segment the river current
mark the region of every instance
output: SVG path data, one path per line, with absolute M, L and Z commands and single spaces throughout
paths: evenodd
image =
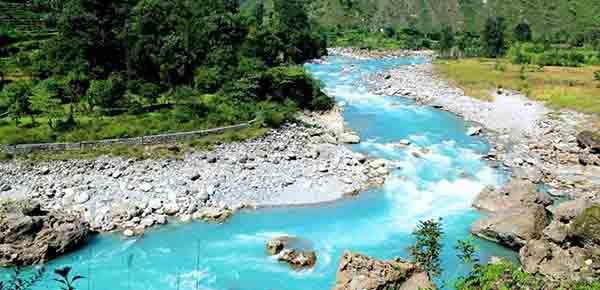
M 343 108 L 347 126 L 358 133 L 363 141 L 352 149 L 376 157 L 398 161 L 401 167 L 394 171 L 383 187 L 370 190 L 353 198 L 316 206 L 276 208 L 240 212 L 224 225 L 214 225 L 201 223 L 168 225 L 148 232 L 143 238 L 124 240 L 118 235 L 101 235 L 93 239 L 89 245 L 78 251 L 53 261 L 50 266 L 71 265 L 76 273 L 87 277 L 76 284 L 78 290 L 160 290 L 177 289 L 246 290 L 324 290 L 332 288 L 339 258 L 346 249 L 382 259 L 397 257 L 409 258 L 407 249 L 414 241 L 411 234 L 419 220 L 442 217 L 444 231 L 442 261 L 443 273 L 437 282 L 440 287 L 451 290 L 442 281 L 452 281 L 470 269 L 459 262 L 454 248 L 457 240 L 467 238 L 469 227 L 480 215 L 470 206 L 477 193 L 487 185 L 498 185 L 505 181 L 505 174 L 489 167 L 480 157 L 489 149 L 485 139 L 466 135 L 468 124 L 450 113 L 418 105 L 399 97 L 374 95 L 368 92 L 364 78 L 369 74 L 382 72 L 396 66 L 416 64 L 425 60 L 419 58 L 360 60 L 333 56 L 318 64 L 307 64 L 306 69 L 323 83 L 325 89 Z M 318 254 L 317 267 L 304 271 L 295 271 L 265 254 L 265 242 L 278 235 L 291 235 L 310 240 Z M 482 261 L 493 255 L 514 259 L 515 253 L 488 242 L 475 239 Z M 409 140 L 423 152 L 419 158 L 407 150 L 391 146 L 403 139 Z M 56 289 L 56 282 L 49 281 L 39 285 L 39 289 Z

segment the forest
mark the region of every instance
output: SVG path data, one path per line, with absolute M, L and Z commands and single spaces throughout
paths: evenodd
M 4 55 L 11 55 L 12 44 L 29 45 L 34 49 L 20 49 L 5 61 L 0 98 L 0 113 L 8 116 L 0 127 L 0 142 L 9 144 L 58 141 L 90 140 L 205 128 L 242 122 L 257 118 L 270 125 L 276 125 L 297 109 L 328 109 L 333 102 L 321 92 L 319 84 L 305 73 L 301 64 L 326 54 L 326 42 L 317 31 L 302 1 L 279 0 L 267 3 L 255 2 L 251 9 L 245 8 L 236 0 L 183 1 L 163 1 L 153 0 L 108 2 L 93 0 L 44 1 L 32 6 L 33 13 L 45 12 L 45 25 L 56 29 L 43 41 L 35 41 L 35 35 L 4 29 L 1 39 Z M 10 74 L 11 61 L 20 74 Z

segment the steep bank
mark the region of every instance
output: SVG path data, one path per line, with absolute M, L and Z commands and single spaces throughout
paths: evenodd
M 80 213 L 95 231 L 129 230 L 126 234 L 141 233 L 144 228 L 165 223 L 167 216 L 176 216 L 185 221 L 194 217 L 220 222 L 234 210 L 245 207 L 310 204 L 332 201 L 356 193 L 372 184 L 381 184 L 388 171 L 385 161 L 367 160 L 366 156 L 352 152 L 345 144 L 358 142 L 357 137 L 350 132 L 346 132 L 338 109 L 324 115 L 301 116 L 304 123 L 287 125 L 280 129 L 271 130 L 263 137 L 245 142 L 220 145 L 212 151 L 187 154 L 182 160 L 138 160 L 109 157 L 103 157 L 93 160 L 54 161 L 34 164 L 24 161 L 5 162 L 0 164 L 0 197 L 37 199 L 48 209 L 69 209 Z
M 0 267 L 23 266 L 47 262 L 59 256 L 70 252 L 84 245 L 90 235 L 87 224 L 75 215 L 66 212 L 56 211 L 43 211 L 38 203 L 27 201 L 20 202 L 10 201 L 0 203 Z

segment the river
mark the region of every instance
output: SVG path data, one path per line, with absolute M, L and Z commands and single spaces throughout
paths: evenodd
M 338 260 L 346 249 L 385 259 L 397 256 L 408 258 L 408 247 L 413 241 L 411 233 L 419 220 L 442 217 L 444 230 L 444 247 L 442 257 L 443 274 L 437 282 L 443 288 L 443 281 L 452 281 L 469 270 L 467 266 L 461 265 L 454 249 L 457 240 L 469 237 L 468 226 L 480 216 L 470 205 L 476 194 L 487 185 L 497 185 L 505 181 L 505 174 L 489 167 L 481 158 L 488 148 L 485 139 L 466 135 L 468 125 L 452 114 L 427 107 L 422 107 L 402 98 L 377 96 L 367 92 L 364 76 L 402 65 L 408 65 L 424 61 L 420 58 L 376 60 L 359 60 L 340 57 L 329 57 L 321 64 L 306 64 L 306 69 L 323 82 L 326 92 L 335 98 L 344 109 L 344 116 L 348 126 L 360 135 L 364 142 L 354 146 L 354 150 L 382 158 L 397 160 L 402 166 L 394 171 L 383 187 L 364 192 L 356 197 L 318 206 L 264 209 L 239 213 L 223 226 L 200 223 L 186 224 L 173 224 L 149 231 L 142 238 L 125 240 L 116 234 L 101 235 L 95 238 L 85 248 L 52 262 L 50 266 L 69 265 L 86 278 L 77 282 L 77 290 L 134 290 L 201 289 L 224 290 L 325 290 L 333 287 Z M 304 271 L 294 271 L 265 254 L 265 241 L 279 235 L 294 235 L 311 241 L 318 254 L 317 267 Z M 482 261 L 493 255 L 515 258 L 515 253 L 488 242 L 476 240 Z M 408 151 L 389 145 L 406 138 L 426 151 L 420 158 Z M 56 282 L 40 283 L 40 289 L 56 289 Z

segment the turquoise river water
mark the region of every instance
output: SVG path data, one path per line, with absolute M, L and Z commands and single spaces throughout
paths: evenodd
M 335 98 L 345 108 L 344 113 L 348 126 L 358 132 L 364 142 L 354 146 L 355 150 L 377 157 L 396 160 L 401 163 L 401 168 L 394 172 L 383 187 L 365 192 L 354 198 L 317 206 L 276 208 L 242 212 L 223 225 L 213 225 L 201 223 L 185 224 L 173 224 L 148 232 L 143 238 L 124 240 L 118 235 L 101 235 L 93 239 L 89 245 L 76 252 L 53 261 L 50 266 L 69 265 L 86 278 L 77 282 L 77 290 L 154 290 L 185 289 L 238 290 L 325 290 L 333 287 L 338 261 L 344 250 L 352 250 L 379 258 L 408 257 L 407 247 L 413 242 L 411 233 L 419 220 L 442 217 L 444 226 L 443 273 L 437 284 L 446 288 L 441 281 L 452 281 L 470 269 L 460 263 L 453 248 L 457 240 L 467 238 L 470 224 L 480 215 L 470 206 L 477 193 L 487 185 L 496 185 L 504 181 L 504 174 L 489 167 L 481 158 L 488 148 L 484 138 L 466 136 L 468 124 L 449 113 L 421 106 L 401 98 L 377 96 L 368 93 L 363 77 L 367 74 L 381 72 L 396 66 L 418 63 L 421 59 L 358 60 L 339 57 L 328 57 L 323 64 L 307 64 L 306 69 L 323 82 L 327 93 Z M 265 254 L 265 244 L 268 239 L 280 235 L 292 235 L 310 240 L 319 255 L 315 269 L 303 271 L 294 271 Z M 409 139 L 415 144 L 432 150 L 422 159 L 388 145 L 402 139 Z M 480 258 L 484 260 L 492 255 L 514 258 L 514 253 L 488 242 L 477 240 Z M 56 282 L 40 283 L 40 289 L 56 289 Z

